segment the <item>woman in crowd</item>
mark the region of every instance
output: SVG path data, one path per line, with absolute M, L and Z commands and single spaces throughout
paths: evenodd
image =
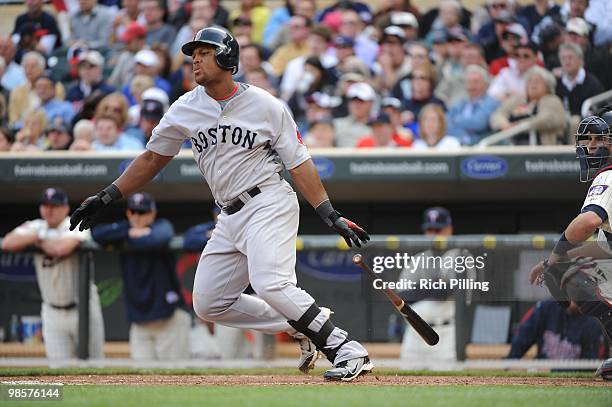
M 526 97 L 516 95 L 509 98 L 495 111 L 490 120 L 491 128 L 498 131 L 508 129 L 520 123 L 528 121 L 531 128 L 537 132 L 537 144 L 556 144 L 564 142 L 564 134 L 568 125 L 568 118 L 561 101 L 555 94 L 556 81 L 552 73 L 542 67 L 534 66 L 526 74 Z M 517 144 L 528 144 L 528 134 L 523 134 L 515 138 Z
M 441 106 L 432 103 L 425 106 L 421 109 L 418 118 L 419 131 L 418 132 L 420 138 L 414 141 L 413 148 L 419 150 L 431 149 L 442 150 L 447 150 L 459 148 L 460 144 L 456 138 L 447 135 L 447 124 L 444 111 Z
M 47 126 L 47 117 L 45 111 L 42 109 L 32 109 L 34 110 L 29 110 L 24 113 L 23 125 L 22 127 L 15 136 L 15 141 L 11 147 L 11 151 L 40 151 L 44 149 L 44 132 Z

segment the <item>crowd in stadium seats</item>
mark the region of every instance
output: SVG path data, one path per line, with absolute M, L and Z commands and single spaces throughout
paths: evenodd
M 234 79 L 267 89 L 290 107 L 306 144 L 311 147 L 382 147 L 447 150 L 476 144 L 493 133 L 527 122 L 538 145 L 568 144 L 585 100 L 612 88 L 612 3 L 608 0 L 522 0 L 481 0 L 479 7 L 466 8 L 457 0 L 442 0 L 429 10 L 421 10 L 409 0 L 387 0 L 375 2 L 339 1 L 323 5 L 314 0 L 289 0 L 274 9 L 261 0 L 243 0 L 224 3 L 217 0 L 53 0 L 47 6 L 43 0 L 25 0 L 23 13 L 16 18 L 13 33 L 0 39 L 0 151 L 40 151 L 44 150 L 101 151 L 142 150 L 155 127 L 171 103 L 195 86 L 190 57 L 183 55 L 179 48 L 204 26 L 219 26 L 231 31 L 241 45 L 240 68 Z M 526 133 L 513 138 L 506 144 L 527 144 L 535 140 Z

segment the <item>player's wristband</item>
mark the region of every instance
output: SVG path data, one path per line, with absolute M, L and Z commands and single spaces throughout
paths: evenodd
M 575 244 L 569 241 L 566 236 L 564 231 L 559 240 L 553 249 L 553 253 L 554 253 L 560 256 L 566 256 L 568 251 L 575 248 L 579 246 L 579 244 Z
M 333 207 L 329 199 L 319 204 L 315 209 L 317 213 L 330 228 L 334 223 L 340 216 L 336 210 Z
M 96 195 L 101 199 L 102 203 L 106 206 L 110 204 L 115 201 L 120 200 L 123 196 L 121 192 L 115 184 L 111 184 L 105 188 Z

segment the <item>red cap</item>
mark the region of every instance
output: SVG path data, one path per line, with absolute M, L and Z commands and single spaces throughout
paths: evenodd
M 128 25 L 123 33 L 121 38 L 123 42 L 127 42 L 133 39 L 138 37 L 142 37 L 146 36 L 146 28 L 137 22 L 133 22 Z

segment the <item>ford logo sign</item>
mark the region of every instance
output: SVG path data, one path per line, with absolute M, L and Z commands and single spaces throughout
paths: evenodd
M 333 175 L 335 171 L 335 166 L 332 160 L 324 158 L 317 157 L 312 159 L 314 163 L 320 178 L 325 179 L 329 178 Z
M 476 179 L 495 179 L 504 176 L 508 170 L 508 163 L 502 158 L 495 156 L 476 156 L 463 159 L 461 163 L 461 171 L 468 177 Z

